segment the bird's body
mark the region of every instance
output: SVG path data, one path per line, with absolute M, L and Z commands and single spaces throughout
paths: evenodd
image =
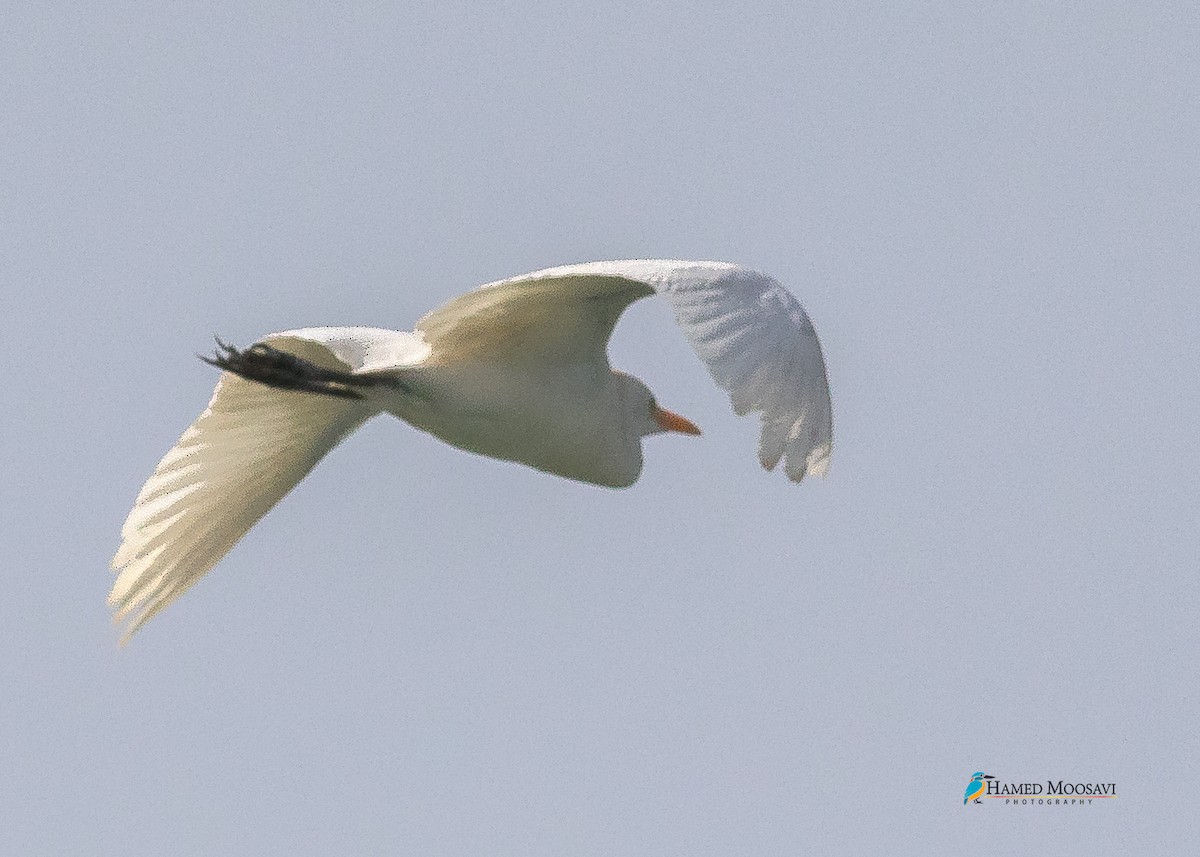
M 966 789 L 963 803 L 965 804 L 970 801 L 978 799 L 980 795 L 984 792 L 985 786 L 982 780 L 972 780 Z
M 640 437 L 625 425 L 629 410 L 621 406 L 626 390 L 615 374 L 595 372 L 595 367 L 578 364 L 566 366 L 550 377 L 526 376 L 530 382 L 577 400 L 580 407 L 562 410 L 546 397 L 531 394 L 531 385 L 513 385 L 511 376 L 484 365 L 471 377 L 448 372 L 437 377 L 436 393 L 429 402 L 405 400 L 388 409 L 391 413 L 461 449 L 495 458 L 519 462 L 556 475 L 607 487 L 625 487 L 634 484 L 642 469 Z
M 516 461 L 558 475 L 611 488 L 633 484 L 641 470 L 640 436 L 622 429 L 626 411 L 619 406 L 626 382 L 605 365 L 581 362 L 519 367 L 483 361 L 415 368 L 399 374 L 408 391 L 381 390 L 378 398 L 384 410 L 460 449 L 500 459 Z M 575 402 L 574 408 L 561 407 L 563 401 Z
M 831 449 L 831 412 L 823 359 L 812 325 L 797 300 L 768 277 L 724 263 L 639 260 L 567 266 L 500 281 L 459 296 L 421 319 L 412 333 L 370 328 L 310 328 L 269 335 L 244 352 L 227 346 L 212 362 L 224 369 L 209 406 L 162 461 L 144 486 L 122 530 L 123 542 L 112 563 L 119 574 L 110 597 L 119 621 L 130 618 L 129 635 L 201 577 L 338 442 L 368 418 L 385 411 L 463 450 L 525 464 L 570 479 L 614 488 L 634 484 L 642 469 L 641 437 L 665 431 L 699 434 L 689 421 L 661 408 L 643 382 L 609 367 L 606 345 L 616 320 L 631 301 L 656 292 L 667 299 L 687 337 L 717 382 L 729 391 L 736 413 L 763 412 L 759 460 L 769 470 L 783 458 L 789 478 L 825 474 Z

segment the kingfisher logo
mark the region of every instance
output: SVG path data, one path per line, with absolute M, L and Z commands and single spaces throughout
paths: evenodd
M 994 780 L 993 776 L 985 774 L 982 772 L 974 772 L 964 794 L 963 804 L 973 801 L 975 803 L 982 803 L 979 797 L 985 793 L 985 780 Z
M 982 804 L 984 799 L 1002 799 L 1005 805 L 1018 806 L 1080 806 L 1091 805 L 1096 799 L 1112 799 L 1117 797 L 1115 783 L 1055 781 L 1014 783 L 1000 781 L 992 775 L 979 771 L 972 774 L 964 793 L 963 804 Z

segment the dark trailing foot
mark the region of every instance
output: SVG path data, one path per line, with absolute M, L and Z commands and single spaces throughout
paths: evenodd
M 280 389 L 315 393 L 349 399 L 363 399 L 361 389 L 382 385 L 399 385 L 391 379 L 356 376 L 348 372 L 327 369 L 261 342 L 241 350 L 217 339 L 217 349 L 212 357 L 198 355 L 204 362 L 247 379 Z

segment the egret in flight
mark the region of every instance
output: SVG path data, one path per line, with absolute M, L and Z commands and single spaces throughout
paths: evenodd
M 209 362 L 223 370 L 208 406 L 159 463 L 139 494 L 121 532 L 122 542 L 111 564 L 117 576 L 108 600 L 127 638 L 197 581 L 329 451 L 367 419 L 385 411 L 463 450 L 527 465 L 563 477 L 617 489 L 635 483 L 642 469 L 642 437 L 665 432 L 700 434 L 693 422 L 664 408 L 641 380 L 611 368 L 605 347 L 621 313 L 633 301 L 656 293 L 668 302 L 680 328 L 717 383 L 729 392 L 736 414 L 761 413 L 760 463 L 770 471 L 780 462 L 791 481 L 826 473 L 832 440 L 831 404 L 822 351 L 810 320 L 796 298 L 768 276 L 727 263 L 651 260 L 632 260 L 563 266 L 495 282 L 458 296 L 420 319 L 412 332 L 356 327 L 310 328 L 271 334 L 243 350 L 223 343 Z

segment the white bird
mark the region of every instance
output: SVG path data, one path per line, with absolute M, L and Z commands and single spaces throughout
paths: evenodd
M 194 584 L 330 450 L 368 418 L 386 411 L 460 448 L 601 486 L 622 487 L 635 483 L 642 469 L 641 437 L 662 432 L 701 433 L 690 421 L 660 407 L 642 381 L 610 368 L 605 348 L 617 319 L 631 302 L 657 292 L 669 303 L 684 334 L 717 383 L 729 392 L 735 413 L 762 412 L 759 460 L 768 471 L 782 460 L 791 480 L 826 473 L 832 449 L 831 403 L 823 358 L 812 324 L 797 299 L 770 277 L 728 263 L 648 260 L 566 265 L 492 283 L 464 294 L 423 316 L 412 333 L 361 327 L 311 328 L 271 334 L 243 351 L 223 344 L 211 362 L 224 370 L 208 406 L 160 462 L 140 492 L 121 532 L 122 542 L 111 564 L 118 575 L 108 599 L 117 623 L 127 623 L 123 641 Z

